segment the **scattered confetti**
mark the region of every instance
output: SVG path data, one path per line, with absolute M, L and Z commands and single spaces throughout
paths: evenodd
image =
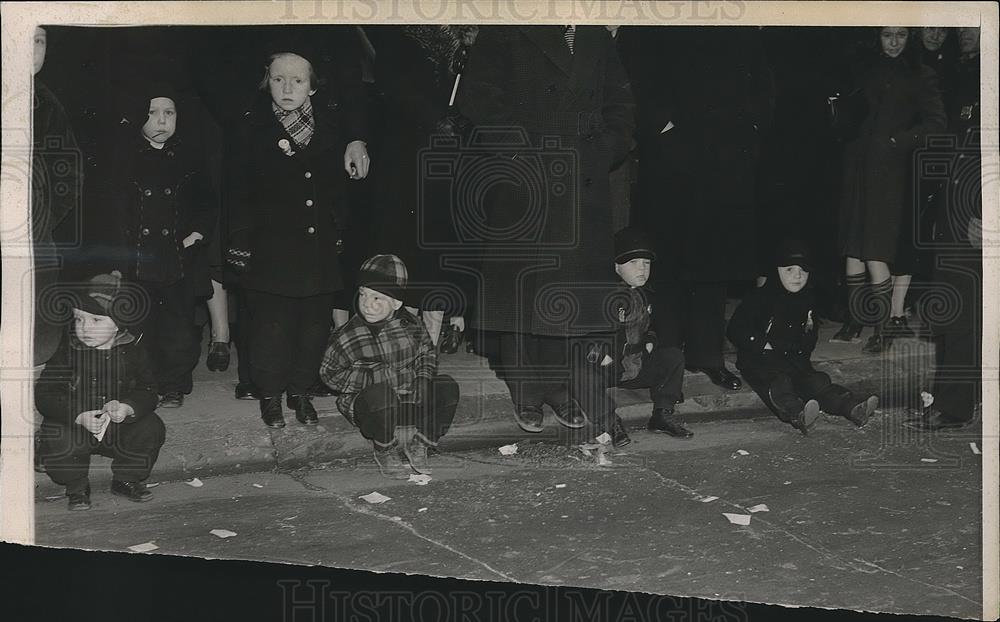
M 611 460 L 607 456 L 605 452 L 599 452 L 597 456 L 597 464 L 600 466 L 612 466 L 613 464 Z
M 718 499 L 718 497 L 716 496 L 707 496 L 700 499 L 701 503 L 707 503 L 712 502 Z
M 515 454 L 518 452 L 517 444 L 511 444 L 509 445 L 501 446 L 498 451 L 503 455 L 507 456 Z
M 791 483 L 791 481 L 787 481 L 783 482 L 783 485 L 790 485 Z
M 749 514 L 745 514 L 723 513 L 723 514 L 732 524 L 741 525 L 750 525 L 751 516 Z
M 426 507 L 422 507 L 417 510 L 417 512 L 425 512 L 429 509 Z
M 422 474 L 410 474 L 408 480 L 409 482 L 413 482 L 417 485 L 427 485 L 432 479 L 430 475 Z
M 764 504 L 758 504 L 748 509 L 749 513 L 764 512 L 769 512 L 768 506 Z
M 158 486 L 161 484 L 158 482 L 147 483 L 146 486 L 148 488 L 153 488 Z
M 971 442 L 969 443 L 972 453 L 977 455 L 981 455 L 981 452 L 975 442 Z
M 555 484 L 555 488 L 559 489 L 564 488 L 567 486 L 565 483 Z
M 371 504 L 378 504 L 383 503 L 391 499 L 391 498 L 381 494 L 381 493 L 374 491 L 373 492 L 359 497 L 360 498 Z
M 192 487 L 198 488 L 203 486 L 204 485 L 202 481 L 198 478 L 196 477 L 184 483 Z
M 605 445 L 611 443 L 611 436 L 606 432 L 605 432 L 598 436 L 594 439 L 599 443 Z
M 222 539 L 230 538 L 237 535 L 237 533 L 229 530 L 223 529 L 214 529 L 208 532 Z
M 402 518 L 399 516 L 394 516 L 390 518 L 392 519 L 391 520 L 398 522 L 402 521 Z
M 542 493 L 540 492 L 536 492 L 536 497 L 541 495 Z
M 560 517 L 564 519 L 569 517 L 567 516 L 569 515 L 563 515 Z
M 738 449 L 736 452 L 736 454 L 738 454 L 742 456 L 746 456 L 751 454 L 747 451 L 742 449 Z
M 256 488 L 263 488 L 264 486 L 260 484 L 254 483 L 251 485 Z
M 138 553 L 148 552 L 159 549 L 159 547 L 151 541 L 140 544 L 135 545 L 128 547 L 128 550 Z
M 587 458 L 591 457 L 591 455 L 590 448 L 589 450 L 586 446 L 582 446 L 578 448 Z
M 934 463 L 938 462 L 938 460 L 933 458 L 921 458 L 921 462 L 930 463 Z

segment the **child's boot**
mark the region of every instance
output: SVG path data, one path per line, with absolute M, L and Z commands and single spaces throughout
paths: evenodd
M 867 422 L 878 406 L 879 401 L 877 396 L 873 395 L 857 403 L 852 405 L 848 411 L 844 416 L 858 427 L 863 427 Z
M 400 456 L 398 444 L 394 441 L 391 445 L 384 447 L 374 442 L 374 458 L 382 475 L 392 479 L 408 479 L 411 470 L 405 467 Z
M 650 419 L 647 424 L 647 430 L 654 432 L 662 432 L 676 438 L 689 438 L 693 437 L 693 433 L 676 420 L 676 416 L 673 408 L 667 408 L 654 408 Z
M 147 489 L 146 485 L 142 482 L 127 482 L 114 479 L 111 485 L 111 493 L 118 496 L 121 496 L 131 501 L 140 503 L 151 500 L 153 493 Z
M 423 474 L 431 474 L 431 469 L 428 462 L 428 448 L 433 445 L 426 441 L 420 433 L 416 433 L 403 447 L 403 452 L 411 468 L 418 473 Z
M 301 423 L 305 425 L 316 425 L 318 422 L 318 415 L 309 395 L 289 395 L 287 399 L 287 404 L 290 409 L 294 410 L 296 419 Z
M 281 428 L 285 427 L 281 401 L 281 395 L 274 397 L 266 397 L 260 399 L 260 406 L 261 418 L 266 425 L 271 428 Z
M 777 412 L 779 419 L 791 425 L 806 436 L 816 422 L 820 413 L 819 401 L 813 400 L 803 403 L 802 399 L 788 391 L 789 381 L 778 381 L 769 389 L 769 398 Z
M 613 447 L 618 448 L 624 447 L 631 443 L 631 439 L 627 433 L 620 417 L 616 415 L 609 431 L 612 440 L 611 441 Z
M 66 486 L 66 492 L 68 499 L 68 509 L 71 511 L 83 511 L 91 509 L 90 495 L 91 491 L 89 482 L 85 479 L 80 482 L 76 482 Z

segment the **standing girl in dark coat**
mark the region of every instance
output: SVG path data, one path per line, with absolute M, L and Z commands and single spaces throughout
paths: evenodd
M 879 32 L 881 51 L 878 58 L 863 71 L 857 81 L 867 101 L 868 111 L 855 138 L 846 144 L 840 234 L 842 251 L 845 256 L 850 318 L 831 340 L 842 342 L 857 342 L 864 324 L 875 324 L 876 332 L 863 347 L 865 352 L 882 352 L 891 342 L 891 337 L 881 330 L 889 320 L 896 327 L 903 328 L 903 297 L 912 271 L 913 245 L 911 232 L 917 213 L 910 190 L 911 157 L 914 150 L 923 145 L 928 134 L 943 131 L 945 120 L 943 104 L 934 72 L 904 53 L 910 35 L 908 28 L 884 27 Z M 872 301 L 863 301 L 866 266 L 870 277 Z M 890 267 L 897 276 L 897 287 L 903 294 L 894 296 Z
M 288 393 L 288 405 L 302 424 L 318 423 L 308 390 L 316 382 L 330 324 L 335 292 L 343 288 L 337 252 L 345 209 L 344 138 L 337 107 L 313 102 L 318 82 L 310 60 L 293 52 L 280 52 L 270 56 L 261 89 L 270 95 L 263 95 L 244 118 L 234 154 L 239 158 L 230 187 L 231 263 L 240 270 L 251 317 L 250 352 L 251 377 L 260 393 L 261 417 L 269 427 L 284 427 L 281 394 Z
M 183 404 L 184 395 L 193 391 L 192 372 L 199 358 L 200 345 L 195 326 L 196 299 L 212 295 L 204 242 L 212 234 L 218 214 L 203 158 L 176 131 L 179 124 L 193 124 L 193 119 L 184 116 L 184 102 L 169 85 L 151 82 L 129 96 L 135 97 L 136 106 L 123 122 L 114 152 L 108 199 L 115 214 L 109 225 L 120 228 L 121 261 L 131 279 L 141 284 L 147 293 L 150 307 L 144 328 L 154 366 L 162 407 L 177 407 Z
M 813 314 L 815 299 L 808 280 L 811 262 L 803 245 L 794 241 L 784 243 L 778 254 L 776 273 L 771 273 L 764 286 L 751 291 L 730 319 L 727 331 L 728 338 L 738 349 L 737 366 L 743 377 L 778 418 L 806 434 L 815 422 L 820 410 L 847 418 L 859 427 L 864 425 L 878 404 L 878 397 L 872 396 L 859 402 L 847 388 L 832 383 L 828 374 L 813 369 L 810 358 L 817 341 L 818 329 Z

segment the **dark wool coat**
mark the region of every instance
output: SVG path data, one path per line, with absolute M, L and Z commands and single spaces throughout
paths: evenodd
M 900 228 L 910 229 L 918 211 L 911 190 L 912 157 L 915 149 L 924 145 L 927 136 L 945 129 L 945 113 L 936 75 L 928 68 L 902 54 L 894 59 L 881 55 L 856 72 L 856 88 L 862 89 L 868 102 L 869 112 L 861 126 L 859 136 L 846 144 L 844 150 L 844 177 L 841 200 L 840 233 L 842 255 L 865 260 L 875 260 L 890 263 L 896 261 L 901 239 Z
M 794 368 L 804 370 L 811 368 L 809 360 L 818 340 L 818 324 L 814 319 L 815 299 L 809 284 L 797 293 L 793 294 L 785 290 L 776 271 L 772 270 L 765 285 L 750 292 L 739 305 L 728 323 L 727 338 L 737 349 L 737 365 L 741 370 L 746 368 L 776 365 L 784 368 L 790 365 Z M 772 349 L 764 350 L 769 342 Z
M 481 329 L 558 336 L 581 334 L 607 328 L 601 292 L 590 287 L 593 283 L 609 284 L 602 278 L 613 255 L 609 171 L 629 153 L 634 122 L 630 88 L 609 33 L 602 27 L 577 27 L 574 54 L 570 53 L 560 26 L 525 27 L 485 27 L 480 30 L 459 89 L 458 107 L 478 126 L 469 145 L 456 154 L 455 179 L 459 209 L 455 217 L 467 250 L 482 255 L 479 323 Z
M 160 149 L 153 148 L 141 133 L 141 128 L 126 120 L 119 129 L 106 191 L 113 214 L 108 223 L 116 223 L 120 236 L 118 246 L 122 255 L 119 260 L 129 277 L 135 280 L 169 284 L 186 277 L 193 279 L 196 295 L 211 295 L 206 249 L 211 239 L 218 216 L 218 208 L 203 157 L 177 133 Z M 193 232 L 200 232 L 205 239 L 185 249 L 181 242 Z
M 304 297 L 335 292 L 343 287 L 337 252 L 347 213 L 345 191 L 347 176 L 343 167 L 343 158 L 348 139 L 343 135 L 337 103 L 321 104 L 324 100 L 312 98 L 316 130 L 306 148 L 298 147 L 272 111 L 270 95 L 263 94 L 243 118 L 232 155 L 226 197 L 230 231 L 230 246 L 250 250 L 249 268 L 240 281 L 245 288 L 290 297 Z M 287 155 L 279 146 L 280 140 L 287 140 L 295 154 Z
M 326 385 L 340 392 L 337 402 L 338 410 L 346 416 L 353 418 L 353 405 L 358 393 L 374 384 L 385 382 L 397 390 L 410 389 L 416 379 L 430 380 L 435 374 L 437 367 L 437 352 L 423 323 L 402 308 L 383 324 L 377 334 L 357 313 L 342 327 L 333 333 L 320 367 L 320 377 Z
M 767 64 L 760 35 L 756 28 L 699 28 L 624 27 L 619 30 L 623 60 L 630 73 L 638 107 L 639 189 L 637 212 L 641 225 L 650 227 L 657 246 L 658 282 L 672 277 L 701 283 L 755 278 L 756 274 L 756 187 L 761 143 L 770 126 L 774 102 L 773 80 Z M 673 128 L 663 132 L 669 121 Z
M 153 412 L 156 406 L 158 397 L 151 363 L 141 336 L 137 338 L 125 330 L 118 334 L 112 349 L 100 350 L 85 346 L 72 334 L 67 335 L 44 369 L 35 386 L 35 405 L 47 423 L 70 425 L 81 412 L 101 409 L 107 401 L 117 400 L 132 407 L 135 415 L 125 419 L 123 423 L 130 423 Z

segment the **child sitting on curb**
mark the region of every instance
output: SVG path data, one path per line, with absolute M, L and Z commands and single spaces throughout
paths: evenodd
M 338 410 L 373 443 L 375 460 L 382 474 L 393 479 L 407 479 L 411 470 L 428 474 L 427 449 L 435 447 L 452 423 L 459 399 L 459 386 L 450 376 L 437 374 L 437 353 L 424 324 L 403 308 L 402 300 L 407 284 L 407 267 L 394 255 L 377 255 L 363 262 L 358 279 L 358 313 L 332 335 L 320 368 L 322 381 L 340 394 L 337 400 Z M 407 424 L 417 427 L 414 436 L 400 446 L 396 436 L 396 426 Z M 411 467 L 404 467 L 403 456 Z
M 135 305 L 136 300 L 121 301 L 121 275 L 118 271 L 93 277 L 73 303 L 74 329 L 62 342 L 37 382 L 35 388 L 35 404 L 44 419 L 40 431 L 40 458 L 53 482 L 65 486 L 69 510 L 90 510 L 89 464 L 91 455 L 96 453 L 112 458 L 112 493 L 135 502 L 149 501 L 153 494 L 144 486 L 165 439 L 165 425 L 155 413 L 157 394 L 152 368 L 141 335 L 136 337 L 123 327 L 118 311 Z
M 806 248 L 798 241 L 787 241 L 779 249 L 776 272 L 769 275 L 765 285 L 750 292 L 737 309 L 728 323 L 727 337 L 738 348 L 737 367 L 753 389 L 778 418 L 806 434 L 817 420 L 820 410 L 846 418 L 859 427 L 863 426 L 877 406 L 879 400 L 875 395 L 858 401 L 850 390 L 831 382 L 830 376 L 813 368 L 810 359 L 817 342 L 818 328 L 813 318 L 814 297 L 808 281 L 811 264 Z

